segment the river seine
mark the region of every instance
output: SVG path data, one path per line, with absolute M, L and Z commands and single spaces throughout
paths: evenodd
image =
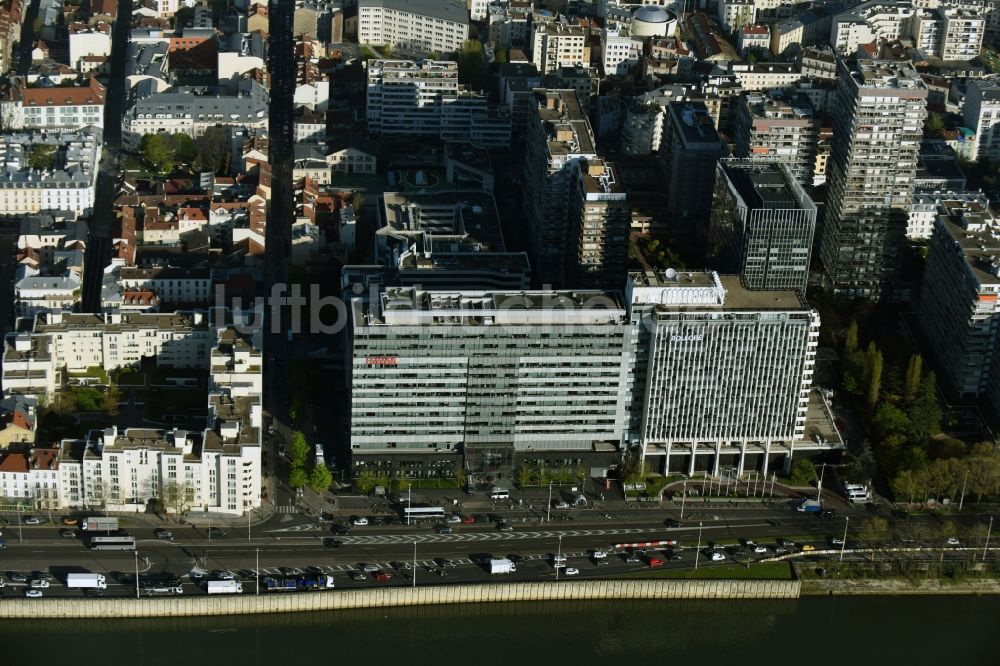
M 659 664 L 720 664 L 802 666 L 934 665 L 993 666 L 1000 664 L 997 635 L 1000 624 L 1000 597 L 941 597 L 827 597 L 778 602 L 699 602 L 571 603 L 449 606 L 260 616 L 133 620 L 52 621 L 11 621 L 0 624 L 0 658 L 5 666 L 92 664 L 138 666 L 288 666 L 300 664 L 388 664 L 448 666 L 547 666 L 638 663 Z

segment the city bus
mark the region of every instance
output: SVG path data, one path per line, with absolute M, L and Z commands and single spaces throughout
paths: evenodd
M 403 509 L 403 517 L 407 524 L 412 522 L 432 520 L 442 522 L 445 518 L 445 513 L 443 508 L 437 507 L 408 507 Z
M 131 536 L 94 536 L 89 539 L 89 547 L 93 550 L 135 550 L 135 538 Z

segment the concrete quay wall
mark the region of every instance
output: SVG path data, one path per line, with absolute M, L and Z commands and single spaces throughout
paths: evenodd
M 660 579 L 610 580 L 516 583 L 498 583 L 471 585 L 437 585 L 412 588 L 396 587 L 305 592 L 223 595 L 162 598 L 82 598 L 4 599 L 0 604 L 0 618 L 126 618 L 261 614 L 446 604 L 473 604 L 538 601 L 657 599 L 797 599 L 800 595 L 800 580 L 666 580 Z

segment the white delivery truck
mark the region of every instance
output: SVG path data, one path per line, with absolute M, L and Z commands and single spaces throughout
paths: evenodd
M 208 581 L 206 586 L 207 594 L 235 594 L 242 593 L 242 586 L 241 582 L 233 580 L 219 580 L 215 581 Z
M 72 588 L 88 588 L 107 589 L 106 579 L 104 575 L 92 573 L 68 573 L 65 587 Z
M 504 558 L 491 558 L 489 562 L 490 572 L 492 574 L 506 574 L 516 572 L 516 566 L 510 559 Z

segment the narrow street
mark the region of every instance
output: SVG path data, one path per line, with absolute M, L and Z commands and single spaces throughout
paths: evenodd
M 101 311 L 101 289 L 104 268 L 109 264 L 111 250 L 109 234 L 114 218 L 113 203 L 116 195 L 120 170 L 121 130 L 126 97 L 128 91 L 125 70 L 132 6 L 132 0 L 119 0 L 117 17 L 112 30 L 112 43 L 111 66 L 105 101 L 102 158 L 98 173 L 93 212 L 89 219 L 89 236 L 85 258 L 85 266 L 81 311 L 97 313 Z

